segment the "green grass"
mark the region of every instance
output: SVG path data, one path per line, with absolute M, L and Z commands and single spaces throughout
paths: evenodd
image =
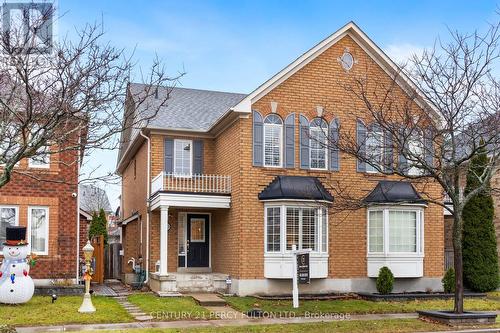
M 424 309 L 428 310 L 437 309 L 453 309 L 453 300 L 418 300 L 402 302 L 377 302 L 357 299 L 339 300 L 315 300 L 301 301 L 299 309 L 293 309 L 291 300 L 262 300 L 252 297 L 226 297 L 227 302 L 234 308 L 242 312 L 245 312 L 256 307 L 269 312 L 292 312 L 296 315 L 303 315 L 308 312 L 311 313 L 344 313 L 357 314 L 380 313 L 406 313 Z M 500 310 L 500 301 L 492 299 L 472 299 L 470 298 L 465 300 L 465 310 Z
M 30 301 L 24 304 L 16 305 L 0 305 L 0 323 L 5 324 L 19 326 L 35 326 L 48 325 L 71 324 L 109 323 L 126 322 L 130 322 L 134 320 L 114 299 L 105 297 L 93 296 L 92 301 L 97 311 L 92 314 L 82 314 L 77 311 L 83 301 L 81 296 L 60 296 L 54 304 L 51 303 L 51 297 L 47 296 L 34 296 Z
M 499 298 L 500 298 L 500 291 L 491 291 L 493 292 L 489 292 L 487 293 L 488 297 Z
M 128 297 L 129 302 L 139 307 L 144 312 L 153 316 L 153 320 L 158 321 L 185 320 L 194 319 L 210 319 L 210 311 L 199 305 L 190 297 L 163 297 L 163 298 L 147 293 L 142 294 L 135 294 Z
M 210 333 L 214 332 L 231 333 L 261 332 L 270 333 L 287 332 L 296 333 L 307 332 L 316 333 L 329 332 L 352 333 L 363 333 L 367 332 L 374 333 L 412 332 L 449 330 L 449 326 L 428 323 L 415 319 L 393 319 L 389 320 L 365 321 L 342 321 L 323 323 L 291 324 L 281 325 L 282 324 L 268 325 L 234 326 L 228 327 L 208 327 L 177 329 L 140 329 L 109 331 L 107 333 L 121 332 L 142 333 L 146 332 L 161 333 L 185 332 L 188 333 Z

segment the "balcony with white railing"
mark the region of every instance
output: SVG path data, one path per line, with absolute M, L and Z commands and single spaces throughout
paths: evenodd
M 231 195 L 231 176 L 223 175 L 213 175 L 201 174 L 185 175 L 162 172 L 152 179 L 151 186 L 151 193 L 153 194 L 160 192 L 192 193 L 199 194 Z

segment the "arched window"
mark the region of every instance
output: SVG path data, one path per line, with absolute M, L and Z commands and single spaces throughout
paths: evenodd
M 328 164 L 327 163 L 327 149 L 328 144 L 327 140 L 328 136 L 328 125 L 324 119 L 316 118 L 311 121 L 310 126 L 310 169 L 326 169 Z
M 282 148 L 283 124 L 282 120 L 279 116 L 274 114 L 270 114 L 265 118 L 264 123 L 264 166 L 281 167 L 282 163 Z

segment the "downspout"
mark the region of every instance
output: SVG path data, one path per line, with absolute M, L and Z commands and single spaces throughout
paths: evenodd
M 150 234 L 149 236 L 150 216 L 150 185 L 151 181 L 150 176 L 150 157 L 151 145 L 150 138 L 142 133 L 142 128 L 139 133 L 139 134 L 147 140 L 147 179 L 146 190 L 147 188 L 146 206 L 147 204 L 146 225 L 146 277 L 144 281 L 145 285 L 149 280 L 149 242 Z
M 79 256 L 80 247 L 79 249 L 80 243 L 80 204 L 79 197 L 80 199 L 79 184 L 80 166 L 81 158 L 81 154 L 79 151 L 78 155 L 77 164 L 77 194 L 76 198 L 77 202 L 77 209 L 76 213 L 77 221 L 77 226 L 76 239 L 77 237 L 76 246 L 76 284 L 79 284 L 80 262 L 80 254 Z M 81 150 L 81 131 L 80 129 L 79 138 L 79 144 Z

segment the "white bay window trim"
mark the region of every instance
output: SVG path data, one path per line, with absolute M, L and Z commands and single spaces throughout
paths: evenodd
M 366 217 L 367 221 L 366 233 L 367 241 L 367 269 L 369 277 L 377 277 L 379 269 L 384 266 L 389 267 L 393 273 L 395 277 L 423 277 L 424 241 L 424 206 L 404 206 L 378 206 L 367 209 L 367 213 Z M 415 251 L 391 251 L 390 226 L 390 212 L 414 212 L 416 217 L 415 242 Z M 383 238 L 382 242 L 383 246 L 381 251 L 372 251 L 373 248 L 371 243 L 373 238 L 371 234 L 371 225 L 370 214 L 374 212 L 382 212 Z M 402 234 L 404 240 L 409 237 Z
M 300 220 L 304 209 L 316 209 L 316 215 L 315 222 L 316 228 L 314 236 L 315 240 L 315 250 L 310 252 L 311 278 L 326 278 L 328 275 L 328 238 L 328 211 L 326 207 L 321 205 L 309 203 L 290 201 L 266 203 L 264 207 L 264 277 L 269 278 L 288 279 L 292 278 L 293 256 L 292 251 L 287 249 L 287 235 L 286 230 L 287 208 L 294 209 L 299 209 L 300 213 L 299 222 L 299 249 L 302 243 L 301 239 L 303 235 L 303 224 Z M 279 208 L 280 222 L 279 220 L 280 230 L 279 236 L 280 242 L 279 251 L 268 251 L 268 209 L 274 209 Z

